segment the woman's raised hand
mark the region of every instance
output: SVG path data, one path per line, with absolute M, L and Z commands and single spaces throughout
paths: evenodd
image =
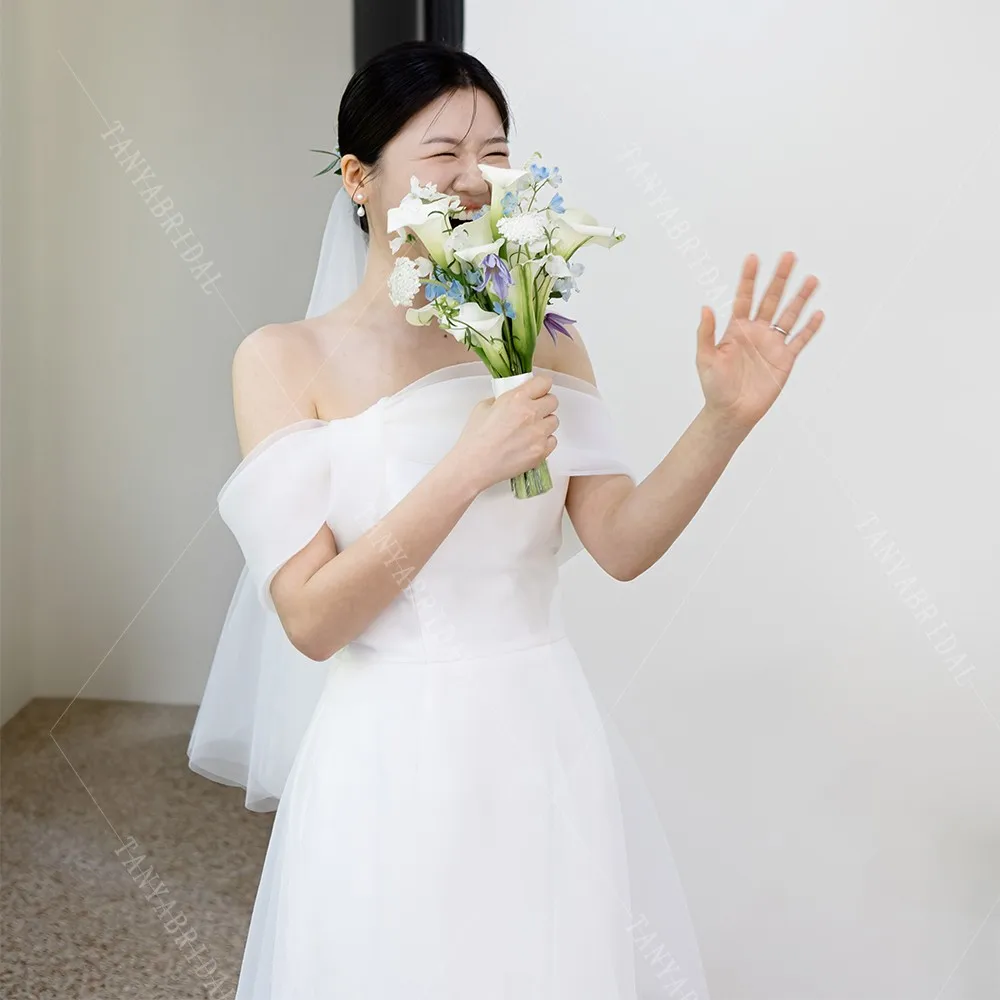
M 706 409 L 741 427 L 750 428 L 766 413 L 784 387 L 798 355 L 819 329 L 824 317 L 823 311 L 816 311 L 796 334 L 792 330 L 808 300 L 818 286 L 818 279 L 813 275 L 807 276 L 798 293 L 775 319 L 785 285 L 796 259 L 794 253 L 788 251 L 782 257 L 754 317 L 750 318 L 758 260 L 754 253 L 746 256 L 730 320 L 721 340 L 715 344 L 715 313 L 708 307 L 703 307 L 698 332 L 696 364 L 704 395 Z

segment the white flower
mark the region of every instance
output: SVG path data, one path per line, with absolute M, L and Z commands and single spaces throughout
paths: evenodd
M 499 239 L 491 243 L 475 246 L 467 247 L 455 250 L 455 256 L 473 265 L 478 267 L 483 257 L 489 254 L 497 254 L 505 241 L 504 239 Z
M 548 254 L 544 259 L 544 268 L 547 274 L 553 277 L 565 277 L 571 274 L 569 266 L 565 258 L 557 254 Z
M 407 194 L 402 200 L 398 207 L 392 208 L 387 212 L 387 231 L 399 231 L 424 224 L 435 215 L 441 213 L 444 207 L 440 201 L 432 202 L 425 202 L 411 194 Z
M 390 249 L 393 254 L 397 253 L 401 246 L 409 242 L 413 242 L 415 238 L 412 234 L 408 233 L 404 230 L 398 230 L 395 238 L 390 241 Z
M 456 196 L 450 196 L 426 203 L 408 193 L 398 207 L 390 209 L 387 215 L 387 231 L 409 229 L 423 245 L 432 259 L 442 267 L 449 267 L 455 256 L 445 244 L 452 232 L 448 213 L 460 209 L 460 199 Z
M 429 182 L 425 185 L 421 185 L 417 177 L 412 175 L 410 181 L 411 186 L 410 190 L 410 194 L 419 199 L 425 201 L 433 201 L 453 197 L 438 191 L 434 182 Z
M 577 249 L 585 243 L 607 247 L 611 247 L 625 238 L 625 234 L 614 228 L 598 226 L 594 217 L 579 209 L 568 208 L 561 214 L 546 209 L 550 229 L 553 237 L 552 251 L 566 259 Z
M 420 267 L 417 262 L 411 258 L 401 257 L 396 260 L 394 267 L 387 281 L 390 298 L 394 306 L 411 306 L 414 297 L 420 289 Z
M 510 242 L 515 245 L 523 245 L 546 241 L 546 215 L 544 211 L 521 214 L 499 218 L 496 225 L 499 232 Z
M 522 169 L 501 168 L 479 163 L 478 167 L 486 180 L 494 189 L 499 188 L 506 190 L 518 190 L 531 185 L 531 176 L 530 171 Z
M 436 300 L 435 300 L 417 309 L 411 308 L 407 310 L 405 317 L 408 323 L 415 325 L 427 325 L 437 316 L 436 305 Z
M 491 202 L 489 216 L 492 224 L 496 226 L 503 213 L 502 201 L 508 191 L 518 192 L 532 186 L 532 178 L 529 171 L 516 169 L 500 168 L 480 163 L 478 167 L 486 180 L 491 186 Z
M 461 249 L 473 246 L 480 246 L 488 243 L 493 240 L 494 234 L 491 226 L 489 214 L 485 213 L 477 219 L 460 224 L 454 228 L 451 238 L 446 244 L 456 252 Z
M 492 311 L 485 310 L 475 302 L 466 302 L 460 306 L 455 324 L 451 331 L 459 339 L 471 329 L 474 339 L 486 341 L 493 337 L 498 336 L 504 319 L 502 315 Z

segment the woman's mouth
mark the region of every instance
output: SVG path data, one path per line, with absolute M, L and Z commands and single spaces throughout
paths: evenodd
M 467 222 L 473 221 L 477 215 L 481 210 L 482 206 L 470 208 L 465 208 L 450 215 L 450 221 L 452 228 Z

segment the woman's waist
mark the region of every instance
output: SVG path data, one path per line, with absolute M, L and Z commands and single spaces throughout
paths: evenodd
M 530 579 L 483 575 L 478 578 L 457 579 L 441 574 L 421 574 L 348 646 L 362 655 L 373 655 L 386 659 L 423 662 L 432 661 L 447 662 L 500 655 L 554 642 L 565 635 L 559 590 L 543 577 Z
M 569 646 L 569 639 L 561 628 L 548 630 L 545 634 L 518 634 L 492 638 L 479 637 L 477 642 L 463 641 L 457 636 L 435 638 L 431 636 L 405 641 L 400 637 L 397 641 L 376 637 L 368 638 L 360 637 L 344 646 L 335 656 L 334 662 L 362 665 L 383 664 L 413 665 L 424 666 L 460 664 L 471 668 L 520 664 L 529 659 L 550 656 L 560 644 Z

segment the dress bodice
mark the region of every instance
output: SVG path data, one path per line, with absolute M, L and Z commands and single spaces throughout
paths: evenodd
M 558 597 L 558 566 L 582 547 L 564 510 L 568 486 L 573 475 L 622 474 L 635 478 L 621 457 L 612 422 L 598 389 L 584 380 L 547 369 L 540 369 L 553 377 L 552 393 L 559 397 L 557 444 L 547 461 L 554 486 L 541 496 L 517 499 L 506 479 L 481 492 L 419 572 L 412 567 L 399 540 L 375 532 L 369 539 L 399 583 L 400 593 L 350 646 L 392 660 L 461 659 L 548 643 L 564 635 Z M 219 511 L 239 541 L 260 602 L 273 613 L 269 584 L 280 566 L 312 539 L 324 522 L 332 529 L 339 551 L 356 542 L 405 497 L 456 443 L 476 402 L 492 395 L 491 378 L 481 361 L 442 367 L 382 398 L 357 415 L 330 421 L 302 420 L 273 432 L 245 457 L 219 493 Z

